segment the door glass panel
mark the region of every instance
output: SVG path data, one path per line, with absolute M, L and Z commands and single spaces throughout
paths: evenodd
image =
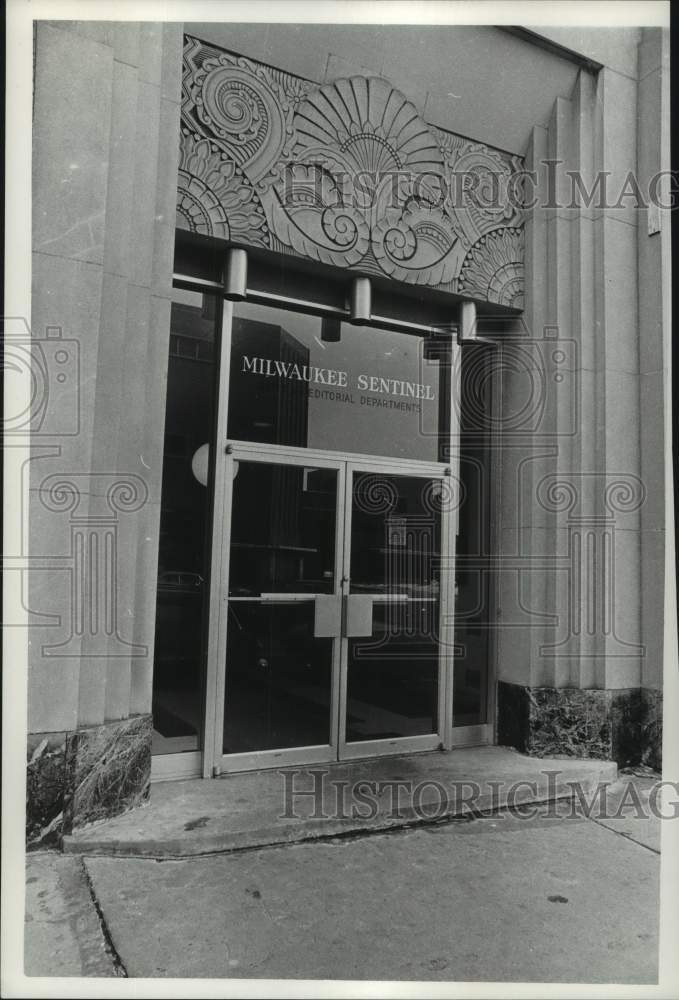
M 313 468 L 287 464 L 234 461 L 223 750 L 225 754 L 330 744 L 330 703 L 333 653 L 333 638 L 317 626 L 316 603 L 312 595 L 331 595 L 335 590 L 335 542 L 338 478 L 336 469 Z
M 438 731 L 439 607 L 441 564 L 441 514 L 445 497 L 445 484 L 438 479 L 369 473 L 354 473 L 352 488 L 351 569 L 349 608 L 347 612 L 348 654 L 346 742 L 430 734 Z
M 216 298 L 192 292 L 175 290 L 171 313 L 161 503 L 152 710 L 154 727 L 152 752 L 160 754 L 200 749 L 201 738 L 204 667 L 203 640 L 207 600 L 208 555 L 207 549 L 208 500 L 206 452 L 213 433 L 214 410 Z
M 424 338 L 399 332 L 352 325 L 335 318 L 325 318 L 249 303 L 240 303 L 234 308 L 230 378 L 228 435 L 235 440 L 444 462 L 449 422 L 449 337 Z
M 229 592 L 232 597 L 254 596 L 269 593 L 332 593 L 334 586 L 337 470 L 275 463 L 236 461 L 234 465 Z
M 332 658 L 332 638 L 314 638 L 314 601 L 287 603 L 261 603 L 246 601 L 229 601 L 226 690 L 223 748 L 225 754 L 282 748 L 330 744 L 330 701 Z

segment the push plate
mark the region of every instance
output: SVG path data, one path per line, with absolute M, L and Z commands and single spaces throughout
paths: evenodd
M 371 636 L 373 632 L 373 598 L 362 595 L 347 595 L 346 601 L 345 634 L 349 637 Z
M 314 637 L 339 637 L 341 633 L 341 595 L 323 595 L 315 597 Z

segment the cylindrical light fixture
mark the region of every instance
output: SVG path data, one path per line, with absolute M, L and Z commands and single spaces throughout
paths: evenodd
M 352 281 L 350 288 L 350 322 L 353 324 L 359 324 L 369 322 L 371 317 L 371 283 L 369 278 L 365 277 L 355 277 Z
M 459 342 L 466 342 L 478 340 L 476 304 L 471 301 L 462 301 L 460 308 L 460 323 L 458 336 Z
M 324 316 L 321 321 L 321 340 L 325 342 L 339 342 L 341 338 L 341 321 L 339 317 L 333 316 Z
M 227 251 L 225 272 L 224 291 L 225 297 L 232 300 L 241 300 L 245 298 L 247 293 L 247 252 L 242 249 L 231 248 Z

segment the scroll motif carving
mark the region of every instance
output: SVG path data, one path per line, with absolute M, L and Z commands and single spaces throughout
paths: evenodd
M 513 186 L 522 160 L 426 124 L 411 101 L 381 78 L 351 77 L 320 86 L 186 36 L 184 54 L 181 151 L 178 183 L 177 226 L 229 239 L 238 244 L 260 246 L 362 271 L 521 308 L 523 291 L 523 249 L 520 201 Z

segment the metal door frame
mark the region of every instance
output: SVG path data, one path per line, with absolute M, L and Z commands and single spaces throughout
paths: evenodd
M 318 763 L 420 750 L 429 750 L 451 746 L 452 713 L 446 711 L 453 690 L 449 678 L 452 670 L 452 624 L 448 624 L 446 613 L 454 586 L 453 570 L 443 575 L 439 599 L 440 628 L 449 630 L 451 640 L 441 646 L 438 673 L 438 731 L 434 734 L 350 743 L 345 741 L 346 692 L 348 661 L 348 636 L 341 634 L 333 639 L 330 703 L 330 743 L 325 744 L 228 754 L 222 752 L 221 740 L 226 696 L 226 652 L 228 637 L 228 585 L 234 462 L 243 461 L 314 468 L 329 468 L 337 471 L 337 496 L 335 538 L 334 594 L 341 600 L 346 594 L 345 581 L 350 578 L 352 472 L 375 472 L 445 481 L 448 467 L 437 463 L 391 460 L 379 456 L 337 455 L 319 450 L 233 441 L 223 455 L 224 515 L 220 552 L 222 568 L 213 578 L 220 581 L 215 648 L 211 648 L 208 669 L 215 695 L 211 705 L 208 697 L 206 724 L 205 759 L 212 764 L 212 775 L 278 766 Z M 444 510 L 441 516 L 441 547 L 444 552 L 454 532 L 454 514 Z M 318 594 L 291 595 L 290 600 L 312 601 Z M 208 727 L 212 730 L 212 755 L 208 750 Z
M 226 687 L 226 655 L 228 636 L 228 614 L 229 600 L 228 585 L 233 487 L 234 478 L 233 467 L 236 461 L 259 462 L 265 464 L 333 469 L 337 471 L 337 496 L 335 538 L 334 594 L 341 600 L 341 589 L 344 522 L 342 515 L 342 506 L 345 494 L 344 482 L 346 462 L 327 453 L 307 452 L 303 449 L 284 449 L 277 446 L 255 446 L 242 442 L 233 442 L 223 456 L 223 465 L 225 502 L 224 511 L 228 516 L 223 525 L 224 542 L 221 552 L 221 567 L 217 616 L 220 621 L 216 631 L 217 640 L 208 661 L 208 673 L 215 695 L 212 707 L 208 699 L 206 722 L 205 760 L 213 764 L 212 775 L 216 774 L 298 764 L 332 762 L 337 760 L 339 706 L 340 646 L 339 637 L 333 639 L 329 712 L 330 716 L 330 743 L 325 744 L 228 754 L 222 752 L 222 740 Z M 290 601 L 311 601 L 317 596 L 329 596 L 310 594 L 288 596 Z M 212 753 L 208 743 L 208 718 L 212 734 Z M 286 596 L 281 593 L 281 603 Z
M 441 584 L 439 594 L 439 631 L 442 641 L 439 647 L 437 686 L 437 731 L 429 734 L 346 742 L 346 726 L 349 636 L 342 634 L 340 641 L 342 650 L 341 663 L 339 760 L 347 760 L 412 752 L 448 748 L 451 740 L 452 712 L 446 711 L 452 689 L 452 657 L 453 626 L 446 612 L 454 595 L 454 556 L 449 569 L 441 574 Z M 437 463 L 423 463 L 418 461 L 398 460 L 377 466 L 372 457 L 363 456 L 359 459 L 354 458 L 346 463 L 344 514 L 345 521 L 343 575 L 344 593 L 348 595 L 352 570 L 351 559 L 353 494 L 352 486 L 354 473 L 379 471 L 388 474 L 446 482 L 450 474 L 450 467 Z M 456 512 L 444 508 L 441 512 L 441 553 L 448 553 L 451 540 L 455 538 Z M 386 603 L 389 599 L 386 595 L 380 600 L 377 596 L 376 601 Z

